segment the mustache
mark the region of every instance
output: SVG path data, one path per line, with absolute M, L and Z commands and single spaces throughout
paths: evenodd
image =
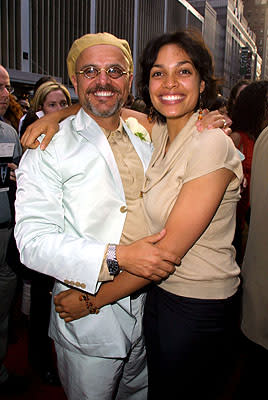
M 104 85 L 97 84 L 97 85 L 92 88 L 88 89 L 86 93 L 88 94 L 93 93 L 97 91 L 109 91 L 115 93 L 121 94 L 121 91 L 119 89 L 115 88 L 110 84 Z

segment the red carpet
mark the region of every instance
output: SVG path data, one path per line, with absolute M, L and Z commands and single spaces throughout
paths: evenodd
M 16 337 L 15 343 L 9 344 L 7 357 L 5 361 L 5 365 L 11 373 L 25 376 L 29 382 L 29 390 L 22 395 L 10 396 L 4 396 L 0 394 L 0 400 L 11 400 L 9 399 L 17 400 L 68 400 L 61 387 L 55 387 L 43 384 L 40 378 L 31 368 L 28 363 L 27 354 L 27 320 L 26 322 L 23 316 L 16 322 L 13 333 Z
M 6 356 L 5 364 L 9 371 L 14 374 L 25 376 L 29 382 L 29 390 L 22 395 L 10 396 L 4 396 L 0 394 L 0 400 L 67 400 L 67 399 L 62 388 L 43 384 L 39 376 L 33 371 L 28 362 L 28 322 L 25 316 L 20 311 L 16 310 L 14 318 L 13 317 L 14 322 L 11 331 L 11 341 L 15 343 L 9 343 L 7 358 Z M 237 362 L 237 367 L 234 372 L 233 378 L 227 388 L 226 392 L 222 398 L 217 400 L 240 400 L 240 397 L 235 396 L 236 388 L 240 379 L 241 367 L 243 363 L 243 358 L 238 358 Z

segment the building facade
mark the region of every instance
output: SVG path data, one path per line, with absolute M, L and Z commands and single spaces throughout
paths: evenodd
M 36 81 L 43 75 L 51 75 L 55 77 L 69 88 L 73 97 L 75 97 L 68 76 L 66 66 L 66 58 L 71 45 L 75 39 L 87 33 L 104 32 L 109 32 L 119 37 L 127 39 L 133 51 L 134 66 L 137 70 L 139 55 L 147 42 L 151 38 L 164 32 L 177 30 L 193 26 L 202 32 L 204 19 L 186 0 L 33 0 L 0 0 L 0 17 L 1 21 L 0 34 L 0 63 L 4 65 L 10 73 L 11 81 L 17 92 L 31 89 Z
M 245 8 L 245 15 L 251 28 L 256 34 L 256 42 L 259 54 L 262 59 L 262 70 L 261 75 L 262 79 L 268 79 L 268 42 L 267 44 L 268 36 L 268 0 L 244 0 Z
M 190 0 L 191 4 L 204 16 L 204 22 L 203 35 L 207 43 L 214 55 L 216 76 L 223 80 L 222 92 L 227 97 L 233 85 L 240 79 L 258 79 L 260 76 L 260 67 L 261 59 L 257 52 L 256 39 L 255 33 L 251 30 L 247 21 L 243 14 L 244 6 L 242 0 L 209 0 L 209 3 L 205 0 Z

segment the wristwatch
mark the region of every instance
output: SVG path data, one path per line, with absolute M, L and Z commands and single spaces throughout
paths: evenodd
M 114 276 L 118 274 L 120 270 L 118 262 L 116 256 L 116 245 L 114 244 L 109 244 L 108 247 L 107 251 L 106 260 L 108 268 L 110 274 Z

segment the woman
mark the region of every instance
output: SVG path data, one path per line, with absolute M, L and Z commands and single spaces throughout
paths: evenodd
M 35 93 L 35 94 L 31 103 L 31 110 L 27 114 L 23 122 L 21 127 L 20 134 L 21 135 L 25 132 L 26 128 L 39 118 L 45 115 L 58 111 L 71 105 L 71 99 L 70 94 L 67 88 L 63 85 L 53 80 L 49 80 L 39 86 Z
M 13 94 L 10 94 L 9 97 L 9 105 L 3 118 L 5 122 L 9 124 L 18 132 L 19 121 L 23 114 L 21 109 L 20 105 Z
M 71 104 L 71 98 L 69 92 L 65 86 L 59 83 L 50 82 L 46 82 L 40 86 L 37 90 L 32 102 L 32 107 L 35 112 L 42 110 L 46 114 L 54 112 L 67 107 Z
M 152 135 L 155 146 L 155 151 L 146 176 L 144 191 L 144 203 L 152 233 L 165 225 L 167 234 L 160 244 L 182 258 L 182 264 L 173 275 L 159 285 L 154 287 L 148 292 L 144 317 L 149 376 L 149 392 L 152 398 L 167 391 L 171 394 L 176 390 L 178 395 L 197 395 L 202 398 L 206 392 L 208 397 L 216 398 L 218 377 L 214 376 L 215 365 L 224 363 L 224 351 L 228 351 L 228 337 L 233 335 L 236 314 L 236 294 L 239 284 L 239 269 L 235 263 L 233 249 L 231 244 L 235 226 L 234 220 L 236 203 L 239 198 L 239 184 L 242 176 L 241 165 L 234 148 L 226 136 L 208 131 L 196 136 L 194 125 L 198 116 L 195 112 L 199 104 L 199 97 L 205 106 L 215 90 L 212 61 L 208 51 L 200 39 L 184 32 L 172 35 L 165 35 L 149 43 L 144 52 L 142 60 L 142 75 L 139 83 L 147 106 L 151 101 L 157 119 L 166 123 L 166 127 L 160 130 L 158 125 Z M 169 377 L 171 382 L 167 390 L 161 382 Z M 181 382 L 175 381 L 177 376 Z M 153 199 L 158 199 L 157 205 Z
M 243 90 L 243 89 L 247 87 L 251 82 L 250 80 L 242 79 L 241 78 L 232 88 L 228 99 L 227 106 L 227 112 L 230 118 L 232 119 L 233 111 L 234 106 L 239 95 Z
M 169 250 L 182 260 L 175 273 L 158 285 L 153 284 L 148 292 L 144 315 L 145 336 L 148 358 L 149 384 L 149 399 L 168 398 L 216 398 L 226 380 L 226 375 L 231 366 L 232 346 L 236 334 L 239 278 L 239 269 L 235 261 L 235 254 L 232 243 L 235 226 L 235 213 L 242 177 L 242 166 L 232 141 L 220 130 L 205 130 L 201 135 L 196 128 L 200 99 L 205 107 L 209 99 L 214 96 L 216 87 L 211 56 L 200 37 L 188 32 L 179 32 L 174 34 L 166 34 L 149 42 L 141 59 L 141 76 L 139 80 L 140 94 L 150 110 L 150 115 L 154 122 L 152 134 L 155 150 L 147 172 L 143 191 L 144 205 L 151 233 L 157 232 L 165 227 L 166 235 L 157 245 Z M 55 301 L 56 309 L 67 322 L 94 311 L 102 306 L 139 289 L 150 282 L 122 271 L 113 281 L 103 285 L 96 296 L 81 296 L 80 308 L 84 310 L 76 314 L 64 307 L 57 295 Z M 117 247 L 117 258 L 120 266 L 123 245 Z
M 232 134 L 230 135 L 235 145 L 244 155 L 245 159 L 242 163 L 244 176 L 246 184 L 244 185 L 240 200 L 237 207 L 237 223 L 234 243 L 237 253 L 237 263 L 242 266 L 247 235 L 247 229 L 250 219 L 250 201 L 249 197 L 250 191 L 251 169 L 254 145 L 256 140 L 261 132 L 267 124 L 267 103 L 268 81 L 256 81 L 246 86 L 240 94 L 233 108 L 232 115 Z

